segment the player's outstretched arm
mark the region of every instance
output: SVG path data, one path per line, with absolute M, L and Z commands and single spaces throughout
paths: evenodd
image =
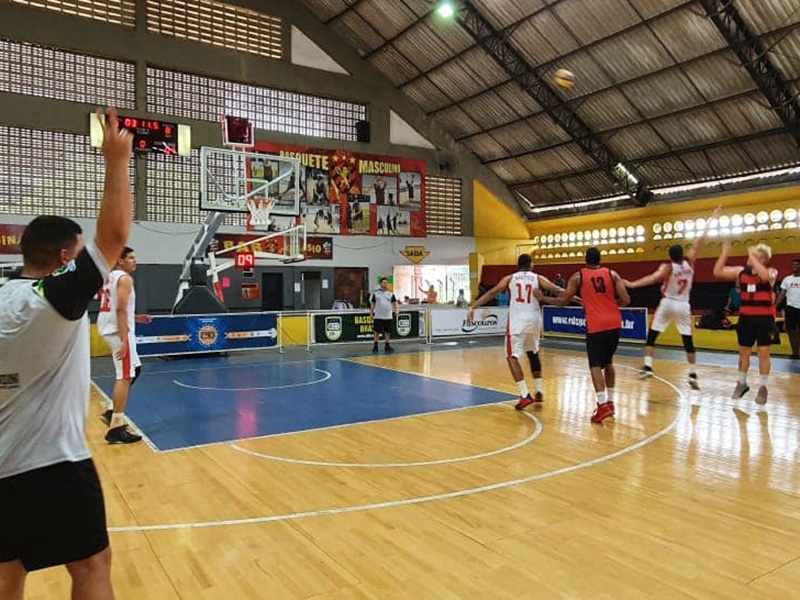
M 740 266 L 728 266 L 727 263 L 730 253 L 731 246 L 729 242 L 725 242 L 722 247 L 722 250 L 720 255 L 715 263 L 713 273 L 717 279 L 733 281 L 737 279 L 740 273 L 744 268 Z
M 751 247 L 748 249 L 749 255 L 749 259 L 748 263 L 754 272 L 762 282 L 768 282 L 774 285 L 775 281 L 777 278 L 777 272 L 775 269 L 771 269 L 761 263 L 758 254 L 758 252 L 755 247 Z
M 611 274 L 615 287 L 617 302 L 620 307 L 624 307 L 629 305 L 631 301 L 624 282 L 617 272 L 611 270 Z
M 467 318 L 468 321 L 472 321 L 475 308 L 482 306 L 494 298 L 508 288 L 509 283 L 511 279 L 511 275 L 504 276 L 498 284 L 475 300 L 470 306 Z
M 110 267 L 115 265 L 128 239 L 131 227 L 133 203 L 130 180 L 128 174 L 128 166 L 132 153 L 133 136 L 129 131 L 119 128 L 115 108 L 108 108 L 104 117 L 99 109 L 97 114 L 103 126 L 103 139 L 102 150 L 105 161 L 105 176 L 104 191 L 97 223 L 95 239 L 96 246 L 103 255 Z
M 563 291 L 558 297 L 546 297 L 540 292 L 536 295 L 540 303 L 561 306 L 565 306 L 570 303 L 577 294 L 579 290 L 579 282 L 580 274 L 576 272 L 570 278 L 565 289 Z
M 686 256 L 686 259 L 692 264 L 694 263 L 700 250 L 706 242 L 708 228 L 702 230 L 701 234 L 694 242 Z M 720 204 L 715 209 L 709 219 L 709 221 L 713 219 L 717 219 L 720 215 L 722 211 L 722 205 Z
M 624 285 L 628 288 L 634 289 L 649 286 L 658 283 L 663 283 L 668 278 L 671 273 L 671 265 L 664 263 L 659 266 L 659 268 L 649 275 L 643 277 L 631 282 L 623 280 Z

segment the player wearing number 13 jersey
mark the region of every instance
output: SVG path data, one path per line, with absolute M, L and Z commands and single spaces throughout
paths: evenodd
M 657 270 L 651 274 L 631 282 L 625 281 L 627 287 L 633 289 L 661 283 L 662 298 L 655 312 L 648 334 L 645 350 L 644 365 L 639 373 L 640 379 L 653 376 L 653 359 L 657 337 L 674 322 L 682 339 L 690 367 L 689 384 L 693 389 L 699 389 L 698 379 L 695 371 L 696 355 L 692 334 L 692 321 L 690 297 L 694 275 L 694 265 L 699 251 L 705 242 L 706 230 L 703 230 L 685 256 L 683 246 L 677 244 L 670 247 L 669 252 L 670 262 L 661 264 Z M 718 207 L 709 220 L 717 219 L 720 211 Z
M 538 298 L 542 289 L 556 294 L 564 291 L 546 278 L 532 272 L 532 260 L 529 254 L 522 254 L 518 260 L 518 271 L 503 278 L 497 285 L 474 302 L 467 316 L 468 322 L 474 322 L 474 309 L 485 304 L 500 293 L 507 290 L 509 295 L 509 312 L 506 336 L 506 351 L 509 368 L 520 392 L 520 399 L 514 408 L 521 410 L 533 403 L 543 401 L 543 387 L 541 362 L 539 356 L 539 341 L 542 329 L 542 320 Z M 532 398 L 518 360 L 523 353 L 527 354 L 534 379 L 536 393 Z
M 586 251 L 586 266 L 571 277 L 563 294 L 557 298 L 538 298 L 544 303 L 564 306 L 579 292 L 584 306 L 586 322 L 586 344 L 592 381 L 597 395 L 597 406 L 591 418 L 592 423 L 601 423 L 606 417 L 614 416 L 615 410 L 612 397 L 615 384 L 615 371 L 613 365 L 613 358 L 618 345 L 622 326 L 622 319 L 619 307 L 628 305 L 630 300 L 623 281 L 615 271 L 601 265 L 601 252 L 593 247 Z

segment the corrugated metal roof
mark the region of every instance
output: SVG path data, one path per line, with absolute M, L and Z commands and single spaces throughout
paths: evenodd
M 800 154 L 792 137 L 781 132 L 783 123 L 697 0 L 471 0 L 474 7 L 497 28 L 507 27 L 507 40 L 587 128 L 605 142 L 617 159 L 626 162 L 650 187 L 800 163 Z M 536 98 L 517 84 L 494 57 L 481 47 L 458 22 L 431 16 L 433 5 L 429 0 L 302 0 L 315 14 L 364 55 L 380 49 L 368 58 L 373 66 L 427 112 L 510 185 L 517 185 L 533 202 L 567 201 L 620 192 L 604 172 L 542 108 Z M 734 0 L 734 5 L 768 50 L 768 59 L 796 97 L 800 78 L 800 0 Z M 574 71 L 576 80 L 572 88 L 557 87 L 551 80 L 559 67 Z

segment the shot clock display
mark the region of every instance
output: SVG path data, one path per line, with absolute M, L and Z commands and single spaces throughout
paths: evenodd
M 176 155 L 189 156 L 191 148 L 191 135 L 189 126 L 149 119 L 127 116 L 118 116 L 119 127 L 129 131 L 134 135 L 133 147 L 136 152 L 154 152 L 169 155 Z M 93 112 L 90 116 L 90 134 L 92 146 L 98 147 L 102 146 L 102 126 L 97 116 Z

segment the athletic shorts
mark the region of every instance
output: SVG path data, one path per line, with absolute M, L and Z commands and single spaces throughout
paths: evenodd
M 586 338 L 586 344 L 589 363 L 590 367 L 604 368 L 613 363 L 613 358 L 618 346 L 621 329 L 614 329 L 593 333 L 587 333 Z
M 125 356 L 121 360 L 117 358 L 117 352 L 121 346 L 121 341 L 119 335 L 109 335 L 103 336 L 112 351 L 112 358 L 114 363 L 117 380 L 132 379 L 136 376 L 136 369 L 141 366 L 141 361 L 136 348 L 135 337 L 131 334 L 128 335 L 128 350 Z
M 785 326 L 786 331 L 792 331 L 797 330 L 800 326 L 800 309 L 787 305 L 784 310 Z
M 373 320 L 373 331 L 378 334 L 391 333 L 392 319 L 377 319 L 377 318 Z
M 750 348 L 755 344 L 760 347 L 772 345 L 773 340 L 777 332 L 777 326 L 774 318 L 770 316 L 758 316 L 742 315 L 739 319 L 736 329 L 737 329 L 738 346 Z
M 528 352 L 539 353 L 542 326 L 541 321 L 539 321 L 526 328 L 523 333 L 506 333 L 506 353 L 508 358 L 515 358 L 519 359 L 524 353 Z
M 21 561 L 27 572 L 86 559 L 106 549 L 109 545 L 102 489 L 92 459 L 76 462 L 64 462 L 0 479 L 0 562 Z
M 680 335 L 685 336 L 692 335 L 692 321 L 691 308 L 688 301 L 681 301 L 669 298 L 662 298 L 655 312 L 650 328 L 660 333 L 666 330 L 671 323 L 675 323 Z

